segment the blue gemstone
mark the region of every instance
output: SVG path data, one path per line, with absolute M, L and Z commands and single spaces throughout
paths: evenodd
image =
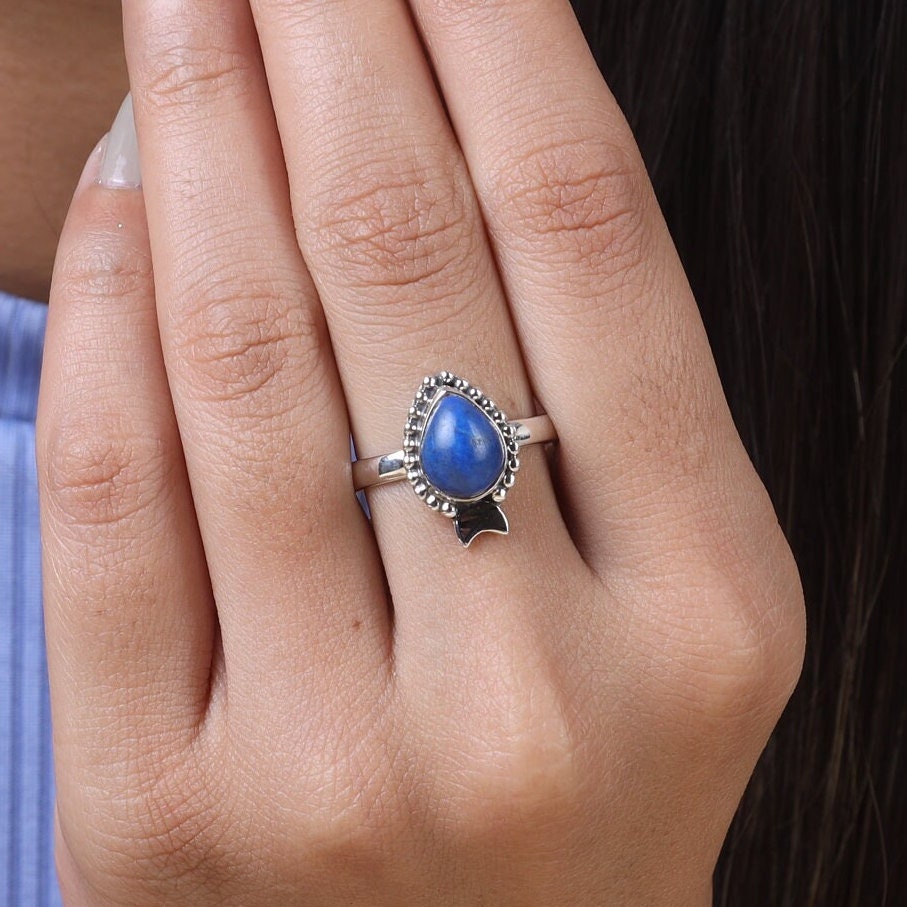
M 423 435 L 421 450 L 421 464 L 426 477 L 439 490 L 454 499 L 470 499 L 478 497 L 494 487 L 504 471 L 505 453 L 501 435 L 489 416 L 472 401 L 458 394 L 447 393 L 443 396 L 433 408 Z

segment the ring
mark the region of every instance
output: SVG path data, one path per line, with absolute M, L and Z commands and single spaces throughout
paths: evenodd
M 352 465 L 354 488 L 358 490 L 407 479 L 418 497 L 430 508 L 453 520 L 457 536 L 466 548 L 482 532 L 508 535 L 509 523 L 500 506 L 513 486 L 520 466 L 519 450 L 524 445 L 556 441 L 557 434 L 551 419 L 545 415 L 510 421 L 491 399 L 467 381 L 447 371 L 424 378 L 416 394 L 405 425 L 403 449 L 383 456 L 355 461 Z

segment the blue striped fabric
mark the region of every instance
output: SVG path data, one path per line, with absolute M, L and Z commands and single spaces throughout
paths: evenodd
M 53 860 L 53 779 L 49 704 L 41 604 L 40 549 L 34 449 L 34 421 L 46 312 L 44 305 L 0 294 L 0 903 L 6 907 L 43 907 L 61 904 Z

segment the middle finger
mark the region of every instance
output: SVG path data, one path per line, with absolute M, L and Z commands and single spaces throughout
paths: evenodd
M 368 527 L 349 489 L 349 436 L 343 401 L 317 297 L 293 237 L 282 155 L 249 7 L 245 0 L 141 0 L 124 4 L 125 37 L 140 141 L 162 347 L 222 631 L 227 673 L 251 695 L 274 698 L 263 677 L 282 677 L 333 696 L 332 675 L 349 673 L 349 658 L 358 658 L 368 679 L 385 660 L 388 624 L 380 567 Z M 322 526 L 343 526 L 345 531 L 327 540 Z M 355 639 L 339 659 L 337 642 Z
M 252 0 L 289 174 L 297 237 L 324 306 L 359 454 L 368 458 L 400 448 L 406 414 L 421 376 L 448 369 L 479 386 L 513 419 L 533 415 L 533 396 L 468 172 L 404 1 L 340 0 L 322 3 Z M 516 603 L 542 552 L 567 570 L 579 560 L 557 508 L 541 450 L 525 448 L 517 488 L 505 506 L 511 521 L 512 539 L 484 539 L 466 553 L 456 542 L 450 525 L 418 502 L 405 482 L 374 490 L 369 501 L 394 601 L 398 642 L 431 639 L 424 622 L 442 621 L 449 632 L 487 626 L 483 610 L 488 594 L 507 587 Z M 430 561 L 419 554 L 430 549 Z

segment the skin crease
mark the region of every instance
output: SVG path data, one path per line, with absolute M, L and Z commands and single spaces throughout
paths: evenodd
M 107 130 L 128 85 L 123 49 L 120 4 L 114 0 L 0 0 L 0 148 L 0 290 L 29 298 L 47 300 L 56 246 L 76 181 L 91 148 Z
M 799 674 L 805 629 L 796 567 L 729 416 L 695 304 L 626 126 L 562 0 L 341 0 L 307 3 L 272 0 L 137 0 L 126 5 L 126 41 L 142 162 L 142 191 L 99 186 L 97 154 L 89 161 L 63 231 L 51 295 L 37 431 L 61 885 L 72 907 L 111 905 L 590 904 L 705 907 L 714 863 L 741 792 Z M 349 435 L 368 456 L 397 438 L 414 368 L 420 378 L 441 354 L 483 383 L 511 415 L 527 412 L 534 392 L 559 427 L 552 477 L 540 448 L 525 451 L 518 492 L 506 502 L 514 533 L 461 551 L 438 516 L 418 507 L 404 485 L 373 490 L 369 525 L 351 493 Z M 111 85 L 83 153 L 106 129 L 124 87 Z M 422 46 L 430 48 L 456 134 L 435 91 Z M 72 28 L 116 13 L 109 4 L 83 8 Z M 48 273 L 37 257 L 19 278 L 36 289 Z M 44 40 L 37 15 L 18 27 Z M 592 411 L 607 443 L 587 431 Z M 423 46 L 409 12 L 422 13 Z

